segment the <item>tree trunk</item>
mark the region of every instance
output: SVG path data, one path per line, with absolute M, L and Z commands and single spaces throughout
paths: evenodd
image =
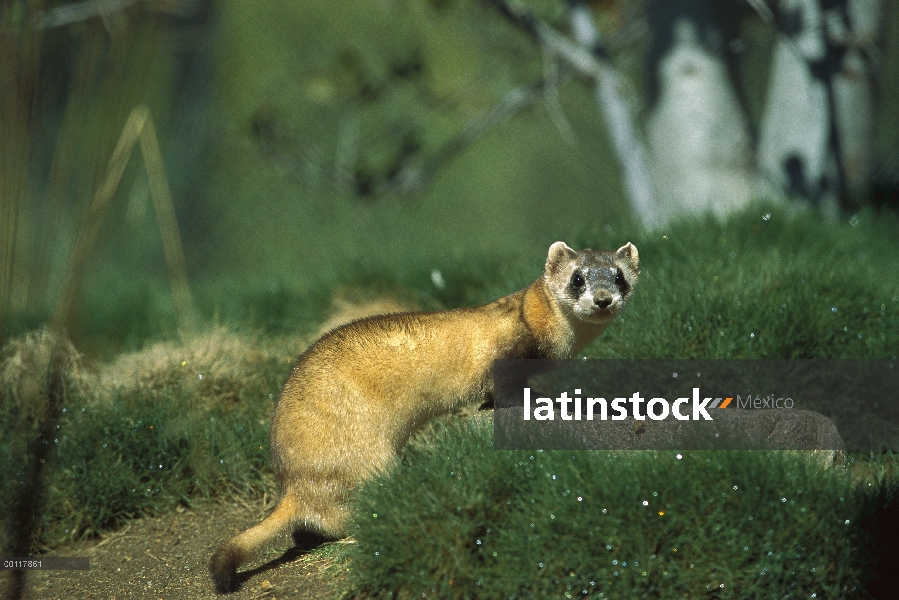
M 723 54 L 723 36 L 718 24 L 715 2 L 661 2 L 652 8 L 650 17 L 655 47 L 650 51 L 651 109 L 647 124 L 647 135 L 653 160 L 653 172 L 663 213 L 669 219 L 683 213 L 690 214 L 709 212 L 722 216 L 742 207 L 758 192 L 758 182 L 753 170 L 751 137 L 743 108 L 739 100 Z
M 830 99 L 829 81 L 833 68 L 822 26 L 822 11 L 818 0 L 782 0 L 780 4 L 780 35 L 776 43 L 760 137 L 758 161 L 765 176 L 788 196 L 807 199 L 829 214 L 837 211 L 840 185 L 838 156 L 833 147 L 837 140 L 831 133 L 833 118 Z
M 882 7 L 882 0 L 848 0 L 845 15 L 839 14 L 828 20 L 828 32 L 835 42 L 846 48 L 841 65 L 833 80 L 833 97 L 836 120 L 836 133 L 840 139 L 841 161 L 848 205 L 862 204 L 869 195 L 874 162 L 874 75 L 870 58 L 876 51 Z

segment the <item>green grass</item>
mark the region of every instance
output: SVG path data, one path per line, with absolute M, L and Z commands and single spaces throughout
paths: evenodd
M 229 411 L 219 408 L 204 413 L 188 407 L 189 399 L 174 390 L 165 390 L 158 394 L 136 395 L 125 400 L 119 396 L 106 405 L 76 408 L 75 413 L 63 419 L 58 440 L 57 463 L 51 477 L 44 536 L 48 540 L 71 539 L 112 529 L 129 518 L 174 508 L 178 504 L 189 505 L 194 497 L 217 495 L 224 492 L 248 494 L 271 485 L 263 477 L 268 468 L 268 428 L 260 422 L 270 414 L 271 402 L 257 402 L 243 410 Z
M 866 521 L 883 517 L 896 484 L 895 455 L 861 457 L 853 469 L 824 470 L 788 456 L 757 453 L 653 454 L 493 452 L 488 429 L 465 428 L 442 431 L 434 445 L 410 449 L 402 467 L 362 489 L 357 535 L 360 545 L 344 554 L 352 590 L 381 594 L 500 597 L 587 595 L 669 597 L 679 594 L 746 597 L 818 591 L 829 598 L 864 584 Z M 121 289 L 116 297 L 85 293 L 82 331 L 97 351 L 72 381 L 48 473 L 49 490 L 39 544 L 48 546 L 118 527 L 126 518 L 165 511 L 195 499 L 272 490 L 267 434 L 273 402 L 296 353 L 326 315 L 330 296 L 411 298 L 426 308 L 481 304 L 520 288 L 539 276 L 546 254 L 527 251 L 514 260 L 473 253 L 448 256 L 438 262 L 409 253 L 394 269 L 362 263 L 291 283 L 206 281 L 195 290 L 201 314 L 220 328 L 174 342 L 173 320 L 161 289 Z M 682 222 L 652 234 L 635 234 L 597 225 L 569 244 L 613 249 L 630 240 L 639 248 L 642 273 L 632 306 L 584 355 L 595 357 L 685 358 L 896 357 L 899 341 L 899 219 L 890 213 L 864 212 L 838 223 L 827 223 L 810 213 L 757 205 L 723 224 L 702 220 Z M 0 459 L 12 467 L 0 472 L 0 501 L 6 504 L 17 484 L 17 463 L 40 389 L 40 364 L 16 372 L 7 352 L 0 370 Z M 431 270 L 439 268 L 447 287 L 435 287 Z M 32 370 L 39 381 L 27 389 L 19 383 Z
M 578 235 L 561 237 L 573 247 L 616 248 L 630 240 L 639 248 L 642 274 L 631 307 L 584 355 L 599 358 L 887 358 L 896 356 L 899 345 L 899 260 L 899 220 L 893 213 L 867 211 L 834 223 L 825 222 L 813 213 L 758 204 L 722 224 L 712 220 L 683 221 L 650 235 L 599 224 Z M 547 249 L 519 246 L 514 257 L 489 255 L 475 248 L 466 253 L 450 253 L 436 260 L 432 255 L 408 252 L 389 266 L 379 262 L 351 261 L 336 270 L 299 273 L 292 279 L 257 277 L 206 279 L 194 286 L 198 307 L 207 322 L 220 323 L 238 331 L 260 331 L 269 336 L 311 333 L 324 318 L 333 292 L 376 297 L 380 295 L 408 296 L 427 309 L 483 304 L 527 285 L 541 273 Z M 172 338 L 177 322 L 164 283 L 112 284 L 111 276 L 93 279 L 84 294 L 82 315 L 72 333 L 80 350 L 108 359 L 125 350 L 138 350 L 146 341 Z M 10 329 L 17 334 L 36 324 L 37 315 L 25 315 Z M 433 269 L 441 271 L 446 289 L 437 288 L 430 277 Z
M 632 305 L 618 323 L 586 351 L 586 356 L 603 358 L 894 358 L 899 352 L 899 221 L 893 213 L 865 212 L 852 217 L 851 222 L 827 223 L 811 213 L 756 205 L 722 225 L 713 221 L 676 223 L 658 234 L 633 240 L 639 249 L 642 274 Z
M 268 425 L 278 391 L 289 370 L 293 352 L 270 352 L 257 340 L 239 338 L 219 330 L 184 342 L 152 345 L 140 353 L 125 355 L 97 372 L 75 371 L 68 374 L 69 383 L 56 437 L 48 442 L 55 445 L 55 457 L 47 471 L 48 491 L 38 545 L 49 546 L 114 529 L 129 518 L 162 512 L 180 505 L 190 505 L 193 499 L 233 494 L 250 495 L 274 491 L 269 469 Z M 9 468 L 3 470 L 0 503 L 8 506 L 20 483 L 25 431 L 33 435 L 33 413 L 41 408 L 40 367 L 29 350 L 47 343 L 48 338 L 27 337 L 0 362 L 7 377 L 10 365 L 23 364 L 35 377 L 31 385 L 11 385 L 10 378 L 0 378 L 0 440 L 0 457 Z
M 853 484 L 850 469 L 827 468 L 794 452 L 631 452 L 493 451 L 492 422 L 481 420 L 454 427 L 439 427 L 430 440 L 410 447 L 402 467 L 369 483 L 358 495 L 354 536 L 359 544 L 347 547 L 344 568 L 348 568 L 346 592 L 377 597 L 592 598 L 668 598 L 683 597 L 756 598 L 859 597 L 871 564 L 862 544 L 870 538 L 869 516 L 873 507 L 892 497 L 895 511 L 896 478 L 883 487 Z M 894 457 L 880 458 L 880 471 L 896 467 Z
M 347 592 L 398 597 L 800 597 L 864 597 L 865 580 L 874 575 L 877 555 L 896 551 L 894 542 L 877 538 L 877 530 L 897 508 L 895 454 L 851 458 L 852 469 L 828 469 L 786 453 L 687 453 L 679 460 L 674 453 L 494 452 L 490 428 L 471 427 L 442 432 L 434 444 L 411 449 L 402 467 L 361 490 L 355 535 L 360 544 L 346 551 Z M 586 356 L 629 358 L 895 358 L 899 344 L 899 247 L 895 215 L 863 213 L 844 223 L 828 224 L 810 214 L 757 205 L 723 225 L 713 221 L 678 223 L 661 232 L 632 239 L 640 250 L 642 275 L 633 304 L 615 326 L 584 352 Z M 605 239 L 584 239 L 580 245 L 616 246 Z M 861 464 L 867 477 L 853 479 L 851 474 Z

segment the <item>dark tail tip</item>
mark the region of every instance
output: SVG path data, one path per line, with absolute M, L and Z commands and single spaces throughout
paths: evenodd
M 237 548 L 230 543 L 227 543 L 214 554 L 210 560 L 209 566 L 216 592 L 224 594 L 233 592 L 240 588 L 240 583 L 237 573 L 237 569 L 243 561 L 243 553 Z

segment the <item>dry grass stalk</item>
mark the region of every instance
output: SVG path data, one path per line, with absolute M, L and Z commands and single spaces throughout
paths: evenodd
M 140 104 L 131 111 L 109 162 L 105 177 L 97 189 L 90 207 L 87 228 L 77 243 L 62 296 L 53 321 L 56 326 L 63 328 L 70 322 L 73 305 L 82 280 L 87 259 L 96 241 L 110 202 L 118 187 L 135 145 L 140 142 L 145 166 L 156 210 L 168 267 L 174 303 L 182 329 L 191 330 L 195 325 L 193 303 L 187 280 L 185 261 L 172 200 L 153 123 L 148 108 Z

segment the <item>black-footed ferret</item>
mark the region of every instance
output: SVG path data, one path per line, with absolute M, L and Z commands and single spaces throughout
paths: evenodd
M 281 498 L 271 514 L 260 523 L 226 542 L 211 558 L 210 568 L 217 592 L 233 592 L 239 585 L 236 569 L 286 531 L 307 532 L 331 538 L 345 537 L 349 513 L 348 492 L 371 474 L 388 466 L 415 430 L 434 417 L 467 406 L 478 407 L 492 395 L 494 359 L 525 358 L 563 359 L 572 357 L 598 336 L 627 303 L 639 276 L 638 251 L 630 242 L 615 251 L 573 250 L 561 241 L 550 246 L 543 276 L 525 288 L 484 306 L 427 313 L 401 313 L 370 317 L 351 322 L 324 335 L 299 357 L 279 397 L 272 424 L 271 447 L 273 468 Z

